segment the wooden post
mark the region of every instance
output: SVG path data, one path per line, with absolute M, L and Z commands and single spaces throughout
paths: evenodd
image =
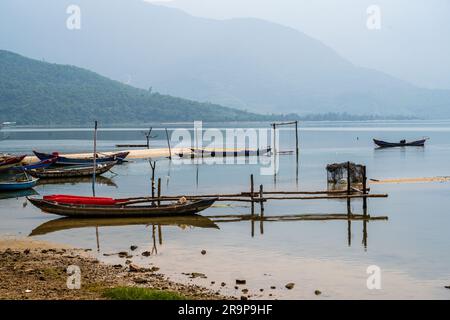
M 166 136 L 167 141 L 169 150 L 169 158 L 171 161 L 172 157 L 171 154 L 172 156 L 171 150 L 170 141 L 167 128 L 165 128 Z
M 295 126 L 296 142 L 296 159 L 298 163 L 299 155 L 299 150 L 298 133 L 298 121 L 295 121 Z
M 363 166 L 362 170 L 363 178 L 362 185 L 363 183 L 363 195 L 366 195 L 367 193 L 367 181 L 366 170 L 366 166 Z M 363 210 L 366 210 L 367 208 L 367 199 L 365 196 L 363 199 Z
M 261 219 L 264 215 L 264 197 L 263 186 L 261 183 L 260 188 L 259 196 L 260 198 L 260 207 L 261 211 L 260 213 Z
M 351 189 L 351 180 L 350 167 L 350 163 L 348 160 L 347 165 L 347 194 L 350 195 Z
M 250 179 L 250 190 L 251 196 L 250 196 L 252 201 L 251 204 L 251 214 L 254 215 L 254 204 L 253 200 L 254 196 L 254 178 L 253 174 L 251 174 Z
M 162 237 L 162 229 L 161 225 L 158 224 L 158 235 L 159 243 L 161 246 L 163 242 Z
M 161 189 L 161 178 L 158 178 L 157 194 L 158 200 L 158 206 L 160 205 Z
M 276 123 L 274 123 L 272 124 L 273 128 L 273 145 L 274 143 L 273 150 L 275 156 L 276 154 L 276 147 L 277 149 L 276 142 Z
M 366 166 L 363 166 L 362 170 L 363 178 L 362 185 L 363 183 L 363 194 L 367 194 L 367 181 L 366 170 Z
M 255 220 L 253 219 L 251 219 L 251 236 L 253 239 L 255 232 Z
M 93 181 L 92 185 L 93 197 L 97 196 L 96 195 L 95 193 L 96 175 L 96 170 L 97 146 L 97 130 L 98 124 L 96 120 L 94 123 L 94 144 L 93 163 Z
M 147 143 L 146 142 L 147 148 L 148 150 L 149 148 L 150 139 L 151 137 L 152 127 L 151 127 L 148 132 L 149 133 L 145 134 Z
M 151 179 L 151 192 L 152 198 L 155 198 L 155 175 L 156 161 L 152 162 L 150 159 L 149 161 L 151 168 L 152 172 Z
M 350 163 L 348 160 L 347 165 L 347 197 L 348 195 L 347 202 L 347 206 L 348 214 L 351 215 L 351 201 L 349 195 L 350 197 L 351 189 L 351 180 L 350 167 Z

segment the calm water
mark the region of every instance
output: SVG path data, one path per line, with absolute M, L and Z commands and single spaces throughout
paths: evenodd
M 364 227 L 361 221 L 325 221 L 255 222 L 212 222 L 206 219 L 129 221 L 122 225 L 100 222 L 90 223 L 55 221 L 59 217 L 44 214 L 25 201 L 23 195 L 0 195 L 0 235 L 28 236 L 33 230 L 36 239 L 57 242 L 94 250 L 100 259 L 114 264 L 121 259 L 103 254 L 128 250 L 131 244 L 139 246 L 132 260 L 143 266 L 152 264 L 161 268 L 161 272 L 178 281 L 198 283 L 219 290 L 223 293 L 240 295 L 240 289 L 247 287 L 256 298 L 315 298 L 314 289 L 322 291 L 320 298 L 426 298 L 450 299 L 450 290 L 443 287 L 450 285 L 450 236 L 448 229 L 450 222 L 450 183 L 416 183 L 371 185 L 371 193 L 389 193 L 387 199 L 369 199 L 368 212 L 371 216 L 388 216 L 388 221 L 371 221 Z M 277 177 L 260 175 L 260 166 L 256 164 L 224 165 L 177 165 L 164 159 L 157 161 L 156 175 L 162 179 L 163 194 L 230 193 L 249 190 L 249 175 L 254 172 L 256 184 L 264 184 L 265 190 L 326 190 L 325 164 L 350 160 L 367 165 L 369 178 L 429 177 L 450 175 L 448 163 L 450 156 L 450 122 L 373 122 L 305 123 L 301 125 L 300 136 L 301 151 L 298 182 L 296 178 L 295 156 L 280 156 L 280 171 Z M 92 151 L 91 129 L 12 128 L 3 133 L 4 140 L 0 142 L 0 152 L 29 153 L 34 149 L 45 151 Z M 150 194 L 150 167 L 146 160 L 137 160 L 115 168 L 98 181 L 96 195 L 120 197 Z M 347 213 L 346 201 L 315 200 L 272 202 L 266 204 L 265 215 Z M 144 128 L 108 128 L 99 132 L 99 149 L 111 151 L 116 143 L 142 143 Z M 91 195 L 91 180 L 71 181 L 38 185 L 35 189 L 38 194 L 69 193 Z M 415 139 L 423 136 L 431 137 L 425 148 L 375 150 L 371 139 L 375 137 L 386 140 Z M 203 212 L 203 216 L 247 214 L 251 211 L 247 204 L 230 205 L 220 204 Z M 368 290 L 366 268 L 375 264 L 381 268 L 381 290 Z M 281 150 L 292 150 L 295 140 L 292 130 L 282 130 L 281 135 Z M 152 147 L 165 147 L 165 132 L 155 126 Z M 207 279 L 189 279 L 183 272 L 200 272 L 207 275 Z M 353 213 L 362 213 L 362 201 L 353 200 L 351 204 Z M 247 279 L 247 285 L 234 290 L 234 279 Z M 269 124 L 228 124 L 243 127 L 265 127 Z M 297 284 L 292 291 L 283 287 L 288 281 Z M 153 250 L 151 257 L 143 258 L 139 253 Z M 220 288 L 221 281 L 228 283 L 226 287 Z M 171 128 L 186 126 L 173 124 Z M 99 242 L 97 246 L 96 223 Z M 200 253 L 205 248 L 206 256 Z

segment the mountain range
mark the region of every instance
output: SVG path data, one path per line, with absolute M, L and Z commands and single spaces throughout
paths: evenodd
M 55 63 L 74 65 L 91 70 L 112 79 L 146 90 L 150 88 L 161 93 L 266 114 L 294 113 L 302 115 L 314 113 L 346 113 L 356 115 L 398 115 L 433 118 L 450 116 L 450 91 L 425 89 L 380 72 L 355 66 L 324 44 L 295 29 L 258 19 L 246 18 L 217 20 L 194 17 L 180 10 L 151 4 L 137 0 L 38 0 L 34 1 L 18 0 L 3 0 L 0 4 L 0 48 L 13 51 L 36 59 L 44 59 Z M 81 15 L 81 28 L 73 30 L 67 28 L 67 8 L 74 4 L 79 6 Z
M 208 103 L 202 103 L 161 94 L 147 90 L 140 89 L 109 79 L 87 70 L 72 66 L 53 64 L 26 58 L 8 51 L 0 50 L 0 123 L 7 121 L 15 122 L 20 125 L 84 125 L 98 119 L 104 124 L 133 124 L 160 121 L 192 121 L 196 120 L 213 121 L 259 120 L 267 120 L 267 117 Z

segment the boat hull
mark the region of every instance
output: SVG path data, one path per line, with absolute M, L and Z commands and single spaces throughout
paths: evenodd
M 84 177 L 88 176 L 92 176 L 94 173 L 94 166 L 91 167 L 87 166 L 86 167 L 74 168 L 68 168 L 56 169 L 58 168 L 51 169 L 29 170 L 28 173 L 34 177 L 45 179 L 64 178 Z M 113 162 L 111 163 L 103 163 L 96 166 L 95 174 L 100 175 L 110 170 L 118 162 Z
M 15 157 L 16 156 L 7 157 L 0 161 L 0 171 L 3 171 L 8 170 L 13 167 L 19 164 L 26 156 L 24 154 L 23 156 L 19 156 Z
M 93 157 L 81 158 L 71 158 L 57 155 L 56 165 L 93 165 Z M 97 156 L 96 163 L 101 163 L 112 162 L 116 161 L 119 163 L 123 162 L 127 156 L 128 156 L 129 152 L 121 152 L 110 155 L 98 157 Z M 38 151 L 33 151 L 36 156 L 41 160 L 46 160 L 55 157 L 55 154 L 51 154 L 36 152 Z
M 0 191 L 4 192 L 5 191 L 17 191 L 29 189 L 33 188 L 37 183 L 39 179 L 35 179 L 25 182 L 1 182 L 0 185 Z
M 57 159 L 55 156 L 54 158 L 41 161 L 27 165 L 16 167 L 12 168 L 16 171 L 19 171 L 30 170 L 47 168 L 51 166 L 56 163 Z
M 38 199 L 31 197 L 26 198 L 34 205 L 43 211 L 49 213 L 69 217 L 94 217 L 98 218 L 105 217 L 143 217 L 166 216 L 174 216 L 191 215 L 207 209 L 215 202 L 216 198 L 208 199 L 204 199 L 190 202 L 186 204 L 177 204 L 154 206 L 149 205 L 123 206 L 119 205 L 109 206 L 78 205 L 72 204 L 62 204 L 55 202 Z
M 378 146 L 382 148 L 397 147 L 411 146 L 422 147 L 425 145 L 426 139 L 419 140 L 411 142 L 401 143 L 395 143 L 387 142 L 375 139 L 373 139 L 374 143 Z

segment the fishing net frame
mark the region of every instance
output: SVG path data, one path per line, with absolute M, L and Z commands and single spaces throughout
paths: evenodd
M 327 182 L 334 184 L 341 183 L 339 182 L 344 181 L 347 183 L 348 167 L 350 172 L 350 184 L 358 184 L 363 183 L 364 175 L 364 165 L 358 164 L 351 162 L 344 162 L 342 163 L 335 163 L 326 165 L 327 177 Z

